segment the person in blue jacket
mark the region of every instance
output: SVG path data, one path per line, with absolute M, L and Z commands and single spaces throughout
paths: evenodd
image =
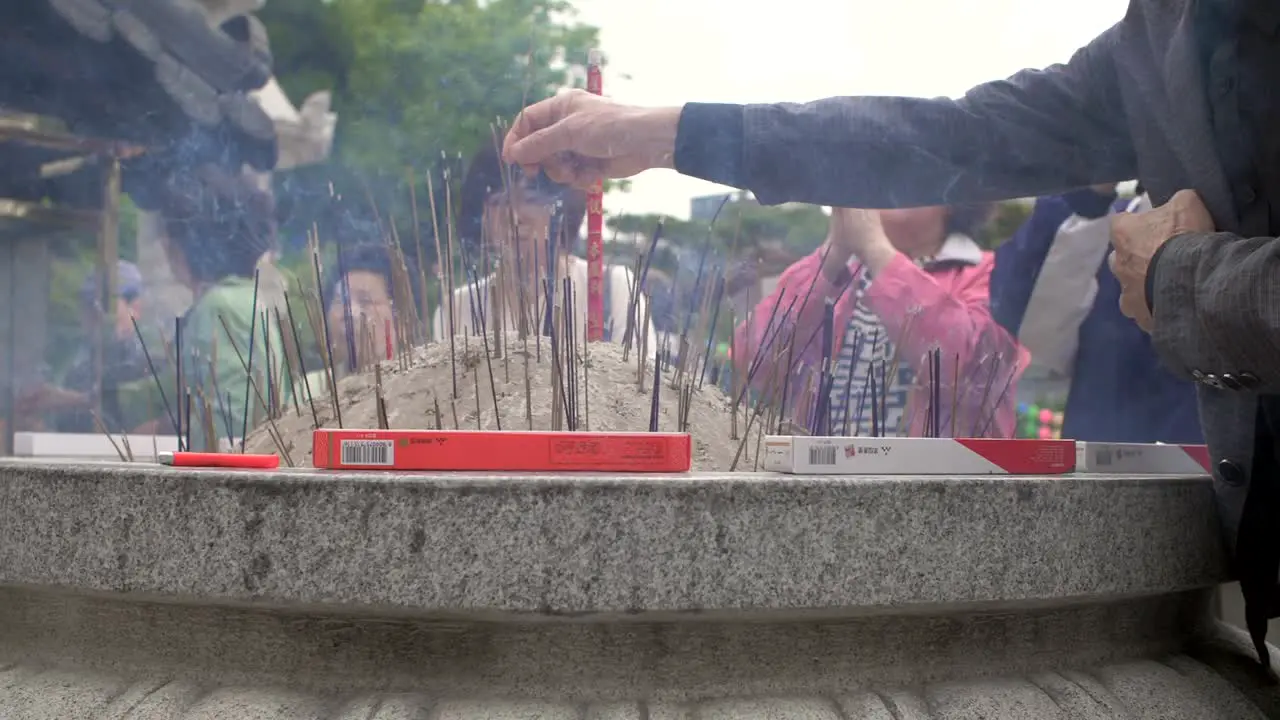
M 1143 212 L 1151 206 L 1139 187 L 1138 197 L 1117 199 L 1114 186 L 1103 186 L 1038 199 L 1030 219 L 996 251 L 990 294 L 992 317 L 1030 351 L 1034 362 L 1071 377 L 1061 436 L 1086 441 L 1199 444 L 1204 442 L 1198 416 L 1194 384 L 1177 378 L 1163 368 L 1148 335 L 1118 309 L 1121 288 L 1106 262 L 1110 239 L 1110 219 L 1114 212 Z

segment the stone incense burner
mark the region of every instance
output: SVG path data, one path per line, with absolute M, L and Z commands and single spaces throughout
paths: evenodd
M 1243 634 L 1213 620 L 1210 595 L 1226 575 L 1208 479 L 1143 477 L 796 478 L 757 474 L 642 477 L 188 472 L 145 465 L 0 463 L 0 717 L 10 720 L 376 719 L 725 720 L 1227 720 L 1280 717 L 1280 692 L 1263 680 Z

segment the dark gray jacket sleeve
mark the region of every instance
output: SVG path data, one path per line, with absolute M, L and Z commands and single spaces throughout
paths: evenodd
M 752 191 L 763 204 L 796 201 L 847 207 L 877 208 L 989 201 L 1054 193 L 1076 187 L 1127 180 L 1137 176 L 1135 155 L 1127 128 L 1112 51 L 1119 33 L 1115 26 L 1075 53 L 1067 64 L 1021 72 L 1008 79 L 980 85 L 961 98 L 837 97 L 804 104 L 741 105 L 687 104 L 681 116 L 674 163 L 681 173 Z
M 1193 371 L 1216 375 L 1251 375 L 1257 380 L 1246 389 L 1261 393 L 1280 393 L 1280 270 L 1280 240 L 1273 238 L 1244 238 L 1228 233 L 1192 233 L 1174 237 L 1161 247 L 1148 270 L 1150 302 L 1154 316 L 1152 340 L 1165 365 L 1177 375 L 1191 380 Z

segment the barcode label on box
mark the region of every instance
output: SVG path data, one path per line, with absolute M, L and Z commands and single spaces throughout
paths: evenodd
M 809 448 L 809 464 L 814 465 L 834 466 L 836 463 L 836 452 L 837 448 L 834 446 L 814 446 Z
M 343 439 L 341 443 L 341 463 L 345 465 L 368 466 L 394 466 L 394 440 L 361 440 Z

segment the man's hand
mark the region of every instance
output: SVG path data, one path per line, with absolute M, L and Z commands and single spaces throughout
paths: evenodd
M 829 249 L 824 269 L 828 276 L 834 278 L 847 266 L 850 259 L 855 258 L 874 276 L 893 259 L 896 253 L 882 226 L 878 211 L 858 209 L 832 208 L 827 240 Z
M 1122 290 L 1120 306 L 1123 313 L 1134 320 L 1147 332 L 1151 332 L 1153 320 L 1151 309 L 1147 304 L 1145 290 L 1150 261 L 1156 250 L 1173 237 L 1190 232 L 1213 232 L 1216 226 L 1195 190 L 1182 190 L 1175 194 L 1167 203 L 1148 212 L 1136 214 L 1124 213 L 1113 216 L 1111 232 L 1114 249 L 1109 258 L 1110 268 L 1120 282 Z
M 503 157 L 508 162 L 520 165 L 528 172 L 540 166 L 552 180 L 586 189 L 604 179 L 629 177 L 651 168 L 673 168 L 674 149 L 681 108 L 646 108 L 622 105 L 581 90 L 570 90 L 528 107 L 517 117 L 504 142 Z

